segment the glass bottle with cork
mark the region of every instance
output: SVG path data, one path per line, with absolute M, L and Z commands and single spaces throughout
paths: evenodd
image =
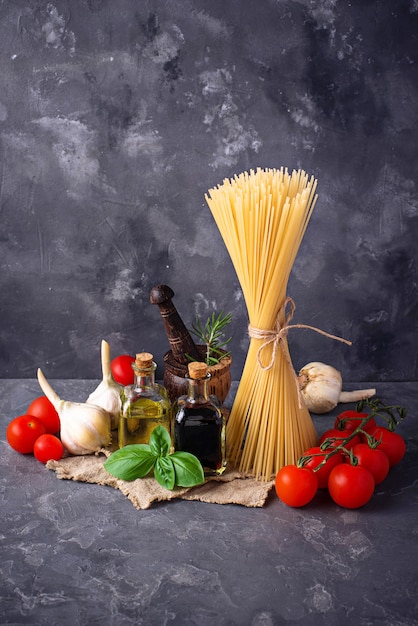
M 219 400 L 214 395 L 209 395 L 207 386 L 210 376 L 207 365 L 202 362 L 190 362 L 188 366 L 188 391 L 187 395 L 180 396 L 174 404 L 173 410 L 174 418 L 174 445 L 176 451 L 184 451 L 194 454 L 200 461 L 203 467 L 205 475 L 221 475 L 226 467 L 225 418 L 221 409 Z
M 148 444 L 152 432 L 159 424 L 163 425 L 172 437 L 171 418 L 172 414 L 170 401 L 164 387 L 155 382 L 155 374 L 156 366 L 151 353 L 143 352 L 137 354 L 132 366 L 135 374 L 135 380 L 134 384 L 124 387 L 121 392 L 121 414 L 118 431 L 118 440 L 119 448 L 132 444 L 144 443 Z

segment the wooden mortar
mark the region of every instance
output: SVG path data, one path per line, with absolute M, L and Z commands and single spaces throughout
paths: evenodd
M 188 394 L 188 380 L 186 377 L 188 373 L 187 364 L 181 363 L 175 359 L 172 350 L 164 354 L 164 363 L 165 367 L 164 374 L 164 385 L 168 393 L 171 402 L 174 402 L 179 396 Z M 207 367 L 211 377 L 208 383 L 208 393 L 216 396 L 223 403 L 228 395 L 231 385 L 231 377 L 230 368 L 232 361 L 231 355 L 227 355 L 221 359 L 220 363 Z M 199 353 L 201 360 L 204 361 L 206 346 L 202 345 L 196 345 L 197 349 Z

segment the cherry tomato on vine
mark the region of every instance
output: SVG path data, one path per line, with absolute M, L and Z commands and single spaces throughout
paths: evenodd
M 353 434 L 353 430 L 339 430 L 334 428 L 326 431 L 322 435 L 319 440 L 319 444 L 321 447 L 325 440 L 329 438 L 336 441 L 330 441 L 327 446 L 327 449 L 332 449 L 343 443 L 343 440 L 349 437 Z M 347 444 L 344 444 L 344 447 L 349 450 L 357 443 L 361 443 L 361 439 L 359 435 L 355 435 Z
M 280 469 L 275 478 L 275 488 L 277 496 L 287 505 L 293 507 L 302 507 L 311 501 L 317 492 L 318 486 L 318 481 L 313 471 L 307 468 L 289 464 Z
M 45 464 L 50 460 L 60 460 L 64 454 L 64 446 L 59 438 L 52 434 L 46 433 L 37 438 L 34 444 L 33 452 L 36 459 Z
M 390 467 L 392 467 L 401 461 L 405 454 L 406 450 L 406 443 L 402 436 L 395 432 L 389 430 L 385 427 L 379 426 L 369 433 L 369 434 L 379 441 L 381 441 L 379 444 L 378 449 L 383 451 L 388 456 Z
M 366 504 L 371 498 L 373 494 L 375 486 L 375 482 L 372 473 L 367 468 L 360 465 L 352 465 L 348 463 L 342 463 L 333 468 L 328 479 L 328 490 L 333 500 L 340 506 L 350 509 L 358 508 Z
M 133 384 L 134 380 L 134 372 L 132 368 L 132 364 L 135 360 L 134 356 L 124 354 L 114 358 L 111 362 L 111 371 L 114 381 L 124 386 L 128 385 Z
M 9 445 L 16 451 L 23 454 L 28 454 L 33 452 L 34 444 L 38 437 L 46 433 L 46 427 L 39 419 L 31 415 L 22 415 L 15 418 L 7 425 L 6 436 Z
M 325 464 L 316 471 L 314 473 L 318 482 L 318 488 L 322 489 L 327 488 L 329 475 L 333 467 L 343 462 L 343 456 L 341 452 L 337 452 L 326 460 Z M 327 453 L 318 446 L 312 447 L 305 451 L 302 456 L 305 457 L 311 456 L 310 460 L 306 461 L 303 465 L 304 468 L 308 468 L 312 470 L 322 463 Z
M 352 410 L 348 410 L 339 414 L 336 419 L 334 424 L 334 428 L 341 430 L 349 430 L 354 431 L 363 421 L 370 414 L 366 413 L 359 412 Z M 368 421 L 362 428 L 367 432 L 376 427 L 376 422 L 372 416 Z
M 36 417 L 44 423 L 47 433 L 54 434 L 58 433 L 60 429 L 60 420 L 57 412 L 49 399 L 45 396 L 40 396 L 32 401 L 27 410 L 27 414 Z
M 352 449 L 353 454 L 357 458 L 358 464 L 368 469 L 373 475 L 376 485 L 381 483 L 385 479 L 389 472 L 390 466 L 389 460 L 387 456 L 379 447 L 375 448 L 371 448 L 367 443 L 361 443 L 355 445 Z

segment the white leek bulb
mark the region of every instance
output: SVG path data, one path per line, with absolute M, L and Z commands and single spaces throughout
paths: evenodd
M 299 384 L 304 401 L 309 411 L 318 414 L 327 413 L 336 407 L 338 403 L 351 402 L 356 402 L 371 397 L 376 393 L 376 389 L 369 389 L 346 392 L 342 392 L 342 378 L 340 372 L 333 367 L 320 362 L 311 362 L 304 366 L 299 373 Z
M 96 389 L 89 396 L 86 401 L 89 404 L 95 404 L 105 409 L 110 414 L 111 420 L 111 430 L 118 428 L 121 411 L 121 400 L 120 396 L 121 386 L 113 380 L 111 372 L 110 345 L 103 339 L 101 345 L 102 380 Z
M 110 414 L 101 407 L 91 404 L 66 401 L 61 399 L 52 388 L 39 368 L 37 374 L 40 386 L 45 395 L 54 406 L 60 418 L 61 427 L 60 434 L 61 441 L 69 453 L 75 455 L 82 455 L 91 454 L 98 451 L 103 447 L 109 445 L 111 440 L 110 423 Z

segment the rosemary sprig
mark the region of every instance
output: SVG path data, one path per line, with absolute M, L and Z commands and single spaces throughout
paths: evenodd
M 230 354 L 230 352 L 226 352 L 225 348 L 232 338 L 232 337 L 225 339 L 224 330 L 227 325 L 231 323 L 233 314 L 229 313 L 224 314 L 223 309 L 217 316 L 214 311 L 207 319 L 203 326 L 197 314 L 195 321 L 192 325 L 190 332 L 202 342 L 206 347 L 205 361 L 207 365 L 214 365 L 220 362 L 221 359 Z M 189 355 L 185 355 L 191 360 L 193 360 Z

